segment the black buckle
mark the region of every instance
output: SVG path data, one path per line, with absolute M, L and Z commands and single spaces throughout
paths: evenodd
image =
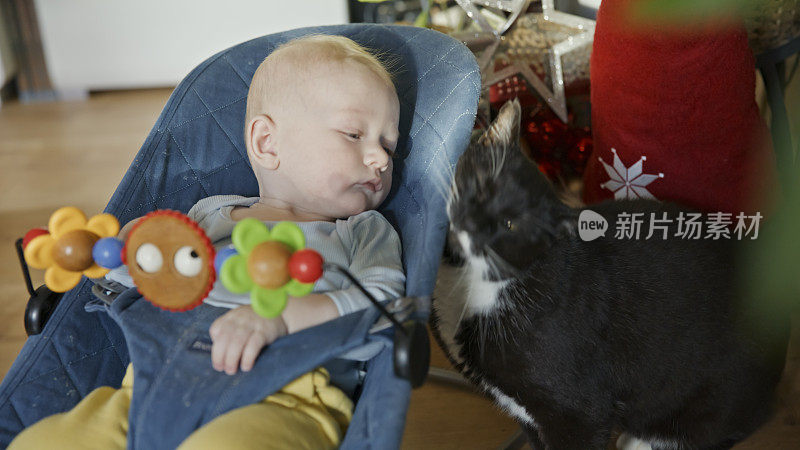
M 61 299 L 63 293 L 55 293 L 44 285 L 34 290 L 31 280 L 28 266 L 24 258 L 24 252 L 22 246 L 23 239 L 21 238 L 14 243 L 16 248 L 23 274 L 30 297 L 27 303 L 24 319 L 24 324 L 26 332 L 28 336 L 39 334 L 42 332 L 49 318 Z

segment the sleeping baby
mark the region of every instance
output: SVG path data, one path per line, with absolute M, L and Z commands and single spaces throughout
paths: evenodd
M 392 184 L 392 159 L 398 138 L 399 104 L 390 74 L 377 58 L 351 40 L 338 36 L 317 35 L 291 40 L 271 53 L 256 70 L 248 92 L 244 135 L 248 156 L 259 187 L 259 197 L 249 198 L 233 195 L 206 197 L 193 206 L 188 215 L 202 227 L 216 247 L 228 246 L 234 224 L 245 218 L 255 218 L 271 225 L 279 221 L 295 221 L 305 234 L 307 246 L 318 251 L 326 261 L 346 267 L 379 301 L 404 295 L 404 278 L 399 237 L 386 219 L 375 210 L 386 198 Z M 230 411 L 199 428 L 180 445 L 181 449 L 219 448 L 334 448 L 340 443 L 353 412 L 352 401 L 331 382 L 324 367 L 304 375 L 258 403 Z M 229 293 L 218 281 L 204 303 L 230 309 L 213 322 L 208 332 L 212 340 L 211 363 L 215 369 L 230 374 L 251 369 L 262 349 L 280 337 L 367 307 L 371 303 L 341 275 L 326 272 L 309 295 L 290 299 L 281 315 L 268 319 L 254 313 L 247 296 Z M 53 436 L 59 436 L 59 448 L 126 448 L 128 411 L 133 387 L 133 367 L 129 364 L 120 389 L 101 387 L 88 394 L 73 410 L 46 418 L 21 432 L 11 444 L 10 449 L 47 449 Z M 133 286 L 125 270 L 110 273 L 109 278 Z M 122 240 L 136 221 L 131 221 L 120 233 Z

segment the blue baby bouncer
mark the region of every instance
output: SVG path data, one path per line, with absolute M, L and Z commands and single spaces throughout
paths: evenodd
M 255 402 L 314 367 L 325 365 L 346 392 L 352 393 L 357 405 L 342 448 L 399 448 L 412 384 L 421 384 L 429 358 L 424 324 L 428 314 L 425 300 L 432 292 L 447 227 L 442 184 L 467 144 L 473 126 L 480 89 L 480 73 L 471 52 L 458 41 L 434 31 L 412 27 L 359 24 L 299 29 L 254 39 L 213 55 L 190 73 L 174 91 L 106 209 L 124 223 L 158 208 L 186 211 L 200 198 L 218 194 L 258 195 L 257 185 L 250 169 L 242 136 L 246 95 L 255 68 L 279 43 L 311 33 L 339 34 L 395 59 L 396 86 L 401 103 L 400 134 L 392 191 L 380 210 L 400 233 L 407 279 L 406 297 L 386 305 L 395 314 L 391 322 L 373 307 L 283 338 L 264 350 L 252 371 L 231 376 L 213 371 L 206 348 L 208 326 L 222 309 L 204 305 L 186 313 L 171 313 L 151 306 L 133 288 L 119 295 L 110 307 L 91 294 L 92 283 L 85 279 L 62 297 L 51 313 L 46 302 L 55 298 L 41 287 L 29 305 L 25 324 L 31 335 L 0 386 L 0 446 L 5 447 L 22 429 L 51 414 L 67 411 L 97 386 L 119 386 L 127 363 L 133 358 L 136 383 L 129 417 L 128 448 L 174 448 L 192 431 L 222 413 Z

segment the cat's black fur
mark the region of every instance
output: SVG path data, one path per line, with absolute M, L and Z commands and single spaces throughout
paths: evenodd
M 577 231 L 579 209 L 569 208 L 558 199 L 551 186 L 519 149 L 519 104 L 507 103 L 488 132 L 467 150 L 457 164 L 448 211 L 451 222 L 450 243 L 464 264 L 449 283 L 443 273 L 435 293 L 433 319 L 436 338 L 457 367 L 523 424 L 534 449 L 604 449 L 614 428 L 651 443 L 653 448 L 724 449 L 743 439 L 768 419 L 773 401 L 773 391 L 783 369 L 787 335 L 782 327 L 777 339 L 759 339 L 738 290 L 734 240 L 690 240 L 674 237 L 675 227 L 670 228 L 670 239 L 647 239 L 647 220 L 640 240 L 620 240 L 613 237 L 618 212 L 667 212 L 674 221 L 681 209 L 672 204 L 646 200 L 607 202 L 587 207 L 609 220 L 607 235 L 590 242 L 581 241 Z M 495 300 L 487 299 L 487 283 L 508 280 Z M 475 257 L 494 257 L 494 268 L 483 274 Z M 470 240 L 469 249 L 463 248 L 458 237 L 464 231 Z

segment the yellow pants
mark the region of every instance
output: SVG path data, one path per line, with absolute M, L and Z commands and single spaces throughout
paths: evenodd
M 340 389 L 330 385 L 327 371 L 322 367 L 300 377 L 260 402 L 233 410 L 218 417 L 194 432 L 179 446 L 179 450 L 234 449 L 324 449 L 337 448 L 352 417 L 353 403 Z M 71 410 L 45 418 L 22 431 L 10 444 L 9 450 L 75 449 L 124 450 L 127 444 L 128 414 L 133 385 L 133 368 L 129 363 L 120 390 L 105 386 L 95 389 Z

